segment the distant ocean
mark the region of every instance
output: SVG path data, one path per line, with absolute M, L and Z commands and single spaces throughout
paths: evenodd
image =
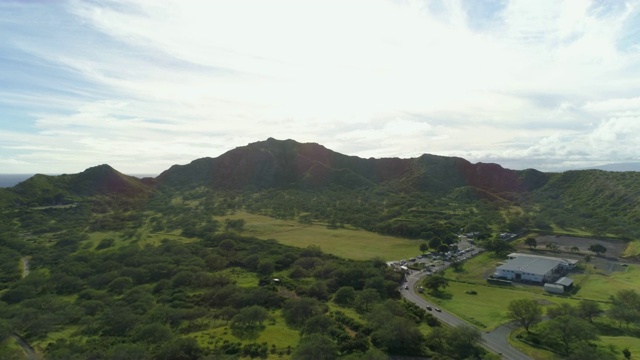
M 33 176 L 35 174 L 0 174 L 0 188 L 12 187 L 25 180 Z M 136 175 L 131 175 L 139 178 L 148 177 L 154 177 L 158 175 L 154 174 L 134 174 Z
M 25 180 L 34 175 L 35 174 L 0 174 L 0 188 L 11 187 Z

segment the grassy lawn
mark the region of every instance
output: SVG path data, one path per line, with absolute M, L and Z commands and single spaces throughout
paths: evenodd
M 294 220 L 281 220 L 259 215 L 242 212 L 238 212 L 233 215 L 218 217 L 217 220 L 222 221 L 227 218 L 232 219 L 245 219 L 245 230 L 242 234 L 246 236 L 252 236 L 262 239 L 275 239 L 281 243 L 292 246 L 304 248 L 310 245 L 318 245 L 324 252 L 345 258 L 359 260 L 366 260 L 376 257 L 380 257 L 386 260 L 398 260 L 413 257 L 421 253 L 418 249 L 421 242 L 389 236 L 380 235 L 362 230 L 349 228 L 332 230 L 326 228 L 325 224 L 317 224 L 309 225 L 301 224 Z
M 586 231 L 582 229 L 570 228 L 566 228 L 560 227 L 554 224 L 552 224 L 552 232 L 555 233 L 560 234 L 564 234 L 576 236 L 590 236 L 593 234 L 590 232 Z
M 484 330 L 489 330 L 509 321 L 507 317 L 507 306 L 513 299 L 526 298 L 537 299 L 544 307 L 565 302 L 576 305 L 579 300 L 588 299 L 606 301 L 612 293 L 612 289 L 640 289 L 640 274 L 635 266 L 628 266 L 624 272 L 614 272 L 610 274 L 606 274 L 590 266 L 584 274 L 569 274 L 581 288 L 575 296 L 569 297 L 553 296 L 545 292 L 541 286 L 518 284 L 509 287 L 489 286 L 486 282 L 486 278 L 501 260 L 494 257 L 489 252 L 484 252 L 465 262 L 462 271 L 456 272 L 452 269 L 446 270 L 445 277 L 450 280 L 449 285 L 444 291 L 444 297 L 435 297 L 429 294 L 424 294 L 428 299 Z M 466 294 L 466 290 L 474 290 L 479 293 L 475 295 Z M 605 304 L 601 305 L 606 308 Z
M 224 341 L 235 342 L 242 342 L 243 344 L 256 343 L 260 344 L 266 342 L 270 350 L 273 343 L 277 350 L 284 353 L 282 357 L 277 354 L 273 355 L 269 353 L 269 359 L 289 359 L 290 357 L 286 355 L 286 351 L 287 347 L 291 347 L 291 351 L 293 351 L 299 340 L 300 335 L 298 331 L 289 328 L 286 325 L 279 310 L 271 313 L 273 321 L 266 321 L 264 329 L 258 333 L 256 337 L 249 339 L 240 339 L 232 334 L 231 329 L 225 321 L 215 320 L 204 330 L 189 334 L 189 336 L 195 338 L 202 348 L 212 348 L 221 346 Z
M 8 337 L 1 341 L 0 342 L 0 353 L 1 359 L 12 360 L 23 360 L 26 358 L 21 348 L 13 337 Z
M 231 268 L 226 268 L 218 273 L 226 277 L 235 281 L 238 286 L 243 287 L 257 287 L 259 279 L 255 273 L 250 272 L 238 267 Z
M 551 351 L 540 348 L 536 348 L 531 346 L 526 343 L 519 340 L 515 337 L 519 334 L 525 335 L 525 330 L 523 328 L 515 330 L 511 333 L 508 340 L 511 345 L 515 348 L 526 354 L 532 358 L 538 360 L 558 360 L 563 358 L 561 356 L 556 354 Z
M 594 268 L 589 264 L 584 274 L 569 275 L 574 278 L 575 284 L 580 284 L 581 288 L 574 297 L 579 298 L 594 300 L 607 301 L 610 295 L 613 295 L 616 291 L 625 289 L 630 290 L 635 290 L 640 289 L 640 272 L 636 266 L 627 266 L 623 272 L 614 272 L 607 274 Z
M 624 257 L 640 256 L 640 240 L 636 240 L 629 242 L 622 255 Z
M 84 341 L 85 338 L 82 336 L 73 335 L 79 330 L 79 326 L 67 326 L 57 331 L 51 332 L 43 339 L 38 341 L 34 341 L 29 344 L 39 353 L 44 353 L 44 351 L 49 344 L 50 343 L 54 343 L 58 340 L 72 340 L 80 342 Z
M 465 320 L 484 331 L 489 331 L 509 321 L 507 314 L 507 309 L 508 305 L 512 300 L 524 298 L 535 299 L 544 307 L 552 306 L 564 302 L 569 302 L 575 305 L 576 301 L 566 298 L 544 295 L 516 288 L 512 288 L 463 283 L 450 281 L 448 287 L 443 291 L 444 295 L 440 297 L 436 297 L 426 292 L 423 296 L 448 311 Z M 478 293 L 475 295 L 465 294 L 466 290 L 474 290 Z
M 622 270 L 608 273 L 593 264 L 586 264 L 585 272 L 568 274 L 580 287 L 579 291 L 571 297 L 553 296 L 547 293 L 539 286 L 519 284 L 509 287 L 488 286 L 485 279 L 501 260 L 493 257 L 488 253 L 483 253 L 465 262 L 462 272 L 456 272 L 449 268 L 444 275 L 449 279 L 449 286 L 443 292 L 443 296 L 436 297 L 431 294 L 423 294 L 426 298 L 483 330 L 488 331 L 508 321 L 506 308 L 512 300 L 522 298 L 535 299 L 546 308 L 565 302 L 575 306 L 583 299 L 605 301 L 618 290 L 625 289 L 635 290 L 640 289 L 640 271 L 636 265 L 630 265 Z M 611 346 L 622 358 L 621 351 L 626 347 L 634 354 L 640 354 L 640 343 L 637 338 L 626 336 L 600 336 L 599 346 Z M 512 345 L 535 359 L 555 360 L 561 357 L 549 351 L 532 347 L 516 339 L 515 334 L 520 330 L 516 330 L 509 340 Z M 475 290 L 477 295 L 465 294 L 469 290 Z M 601 303 L 602 309 L 607 309 L 609 304 Z
M 616 351 L 620 354 L 620 358 L 623 359 L 622 352 L 623 349 L 628 348 L 632 355 L 632 358 L 636 358 L 640 353 L 640 342 L 637 337 L 623 336 L 600 336 L 600 340 L 596 343 L 601 346 L 608 346 L 613 345 Z
M 446 277 L 454 280 L 474 282 L 485 284 L 487 276 L 494 272 L 497 264 L 502 261 L 492 256 L 492 254 L 488 252 L 483 252 L 470 259 L 465 261 L 462 269 L 459 273 L 449 269 L 446 273 Z

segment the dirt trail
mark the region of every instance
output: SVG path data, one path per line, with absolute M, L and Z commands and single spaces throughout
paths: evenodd
M 22 257 L 23 270 L 22 274 L 22 278 L 24 278 L 29 275 L 30 271 L 30 266 L 28 257 Z
M 18 344 L 21 346 L 27 360 L 39 360 L 41 359 L 36 352 L 30 345 L 26 340 L 19 335 L 15 333 L 12 334 L 12 335 Z

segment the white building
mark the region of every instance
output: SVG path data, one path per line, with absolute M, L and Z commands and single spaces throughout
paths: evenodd
M 508 256 L 508 261 L 497 268 L 494 277 L 497 278 L 518 281 L 541 283 L 551 282 L 558 278 L 558 274 L 575 266 L 577 260 L 562 259 L 556 258 L 517 253 L 513 253 Z
M 547 292 L 559 294 L 562 294 L 569 290 L 573 287 L 573 280 L 570 278 L 565 277 L 561 277 L 559 280 L 552 284 L 553 283 L 546 283 L 544 284 L 544 288 Z

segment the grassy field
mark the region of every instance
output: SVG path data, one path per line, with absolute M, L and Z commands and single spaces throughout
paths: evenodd
M 509 337 L 508 342 L 515 348 L 526 354 L 532 358 L 538 360 L 559 360 L 563 357 L 551 351 L 545 349 L 532 347 L 516 338 L 518 334 L 524 335 L 526 333 L 523 327 L 512 332 Z
M 25 360 L 25 355 L 21 348 L 13 337 L 8 337 L 0 342 L 0 359 L 7 360 Z
M 244 219 L 246 223 L 243 235 L 256 237 L 262 239 L 275 239 L 281 243 L 292 246 L 304 248 L 310 245 L 318 245 L 326 253 L 333 254 L 345 258 L 359 260 L 367 260 L 376 257 L 380 257 L 386 260 L 399 260 L 414 257 L 420 253 L 419 248 L 420 242 L 389 236 L 380 235 L 362 230 L 349 228 L 332 230 L 326 228 L 325 224 L 303 225 L 294 220 L 281 220 L 259 215 L 240 212 L 236 214 L 217 218 L 220 222 L 227 218 L 232 219 Z
M 576 303 L 576 301 L 566 298 L 549 296 L 515 288 L 511 288 L 472 284 L 450 281 L 448 286 L 443 292 L 444 296 L 436 297 L 426 293 L 424 294 L 425 298 L 461 318 L 469 322 L 484 331 L 489 331 L 509 321 L 507 314 L 507 309 L 508 305 L 512 300 L 524 298 L 535 299 L 544 307 L 552 306 L 564 302 Z M 469 290 L 474 290 L 478 293 L 474 295 L 464 293 Z
M 611 345 L 615 347 L 616 352 L 620 353 L 620 359 L 625 357 L 621 354 L 623 349 L 628 348 L 632 355 L 632 359 L 636 358 L 640 353 L 640 343 L 639 339 L 635 337 L 625 336 L 600 336 L 600 340 L 596 343 L 601 346 L 611 346 Z
M 564 302 L 568 302 L 573 305 L 583 299 L 602 301 L 607 301 L 615 291 L 623 289 L 640 289 L 640 270 L 632 264 L 619 272 L 606 273 L 589 264 L 583 273 L 569 274 L 580 287 L 579 291 L 570 297 L 558 296 L 553 296 L 545 292 L 541 286 L 518 284 L 507 287 L 487 286 L 486 278 L 501 260 L 492 257 L 490 253 L 483 253 L 465 262 L 462 272 L 456 272 L 451 269 L 446 270 L 445 276 L 450 279 L 449 286 L 444 291 L 445 296 L 438 298 L 427 294 L 425 296 L 451 312 L 483 329 L 492 329 L 508 321 L 506 309 L 510 301 L 519 298 L 529 298 L 536 299 L 543 305 L 547 306 Z M 465 294 L 466 290 L 474 290 L 479 293 L 475 295 Z M 606 309 L 608 305 L 604 303 L 600 305 Z
M 619 290 L 635 290 L 640 289 L 640 272 L 636 266 L 632 265 L 625 268 L 625 271 L 619 272 L 613 272 L 608 274 L 593 268 L 593 265 L 588 265 L 586 271 L 582 274 L 571 275 L 575 282 L 580 285 L 580 289 L 575 296 L 577 298 L 605 301 L 609 300 L 610 295 Z
M 253 339 L 245 339 L 242 343 L 255 343 L 260 344 L 266 342 L 269 348 L 274 344 L 278 352 L 274 355 L 269 353 L 269 359 L 287 359 L 291 358 L 285 353 L 288 346 L 293 351 L 299 340 L 299 332 L 288 327 L 285 324 L 280 311 L 275 311 L 270 314 L 272 319 L 265 322 L 265 328 L 261 331 Z M 224 341 L 237 342 L 242 341 L 234 336 L 227 322 L 220 320 L 213 320 L 206 330 L 192 333 L 187 335 L 196 339 L 202 348 L 212 348 L 221 346 Z M 282 352 L 282 356 L 278 355 Z
M 640 256 L 640 240 L 635 240 L 630 242 L 629 242 L 622 255 L 623 257 L 627 257 Z
M 635 290 L 640 289 L 640 271 L 636 265 L 619 267 L 622 271 L 607 272 L 591 263 L 583 265 L 584 271 L 568 274 L 580 287 L 577 293 L 569 297 L 551 295 L 546 293 L 541 286 L 518 284 L 509 287 L 487 286 L 486 277 L 491 274 L 501 260 L 494 257 L 489 253 L 483 253 L 465 262 L 462 271 L 458 272 L 448 269 L 445 274 L 450 281 L 442 296 L 435 297 L 430 294 L 423 295 L 430 301 L 460 317 L 484 331 L 489 331 L 509 321 L 506 308 L 512 300 L 522 298 L 535 299 L 545 308 L 566 302 L 576 307 L 580 300 L 587 299 L 601 301 L 601 307 L 606 310 L 609 306 L 606 302 L 617 290 L 628 289 Z M 597 343 L 601 346 L 609 346 L 622 358 L 621 351 L 627 347 L 634 355 L 640 353 L 640 343 L 637 338 L 626 336 L 601 336 Z M 514 338 L 517 331 L 525 331 L 519 329 L 511 335 L 510 342 L 514 346 L 535 359 L 556 360 L 562 358 L 553 352 L 532 347 Z M 476 295 L 467 294 L 467 290 L 476 290 Z
M 224 269 L 218 273 L 228 278 L 234 280 L 238 286 L 243 287 L 253 287 L 257 286 L 259 281 L 258 276 L 254 273 L 250 272 L 238 267 Z

